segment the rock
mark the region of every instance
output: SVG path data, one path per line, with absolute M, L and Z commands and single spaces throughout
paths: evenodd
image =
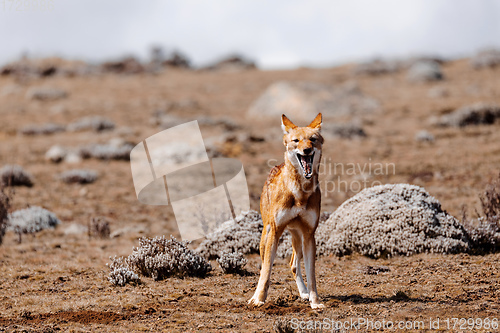
M 38 232 L 42 230 L 50 228 L 54 228 L 61 223 L 55 214 L 43 208 L 36 206 L 32 206 L 25 209 L 18 210 L 9 215 L 9 222 L 8 229 L 14 231 L 18 233 L 33 233 Z
M 210 70 L 225 71 L 237 71 L 253 69 L 257 68 L 255 62 L 251 61 L 240 55 L 233 55 L 226 58 L 222 59 L 218 61 L 214 64 L 204 68 Z
M 69 170 L 64 172 L 60 174 L 58 178 L 64 182 L 68 183 L 89 184 L 94 182 L 98 177 L 98 173 L 92 170 L 78 169 L 72 169 L 74 170 Z
M 115 61 L 111 61 L 101 64 L 101 71 L 106 72 L 121 74 L 135 74 L 144 72 L 144 67 L 136 58 L 132 57 L 128 57 L 121 60 Z
M 323 125 L 321 131 L 323 136 L 327 137 L 330 136 L 343 138 L 348 139 L 359 138 L 363 138 L 367 136 L 362 126 L 355 122 L 345 123 L 341 124 L 337 123 L 328 123 Z
M 178 51 L 174 51 L 168 58 L 162 62 L 163 65 L 169 67 L 182 68 L 187 69 L 191 68 L 190 60 L 184 55 Z
M 115 126 L 114 122 L 107 118 L 99 116 L 87 116 L 89 117 L 84 117 L 74 122 L 70 123 L 67 127 L 67 131 L 79 131 L 92 130 L 96 132 L 99 132 L 107 130 L 114 130 Z
M 70 164 L 78 164 L 82 162 L 82 158 L 78 152 L 74 151 L 69 151 L 66 155 L 64 159 L 64 162 Z
M 67 150 L 61 146 L 59 145 L 54 145 L 47 151 L 45 155 L 45 159 L 55 163 L 59 163 L 60 162 L 65 158 L 67 154 Z
M 65 227 L 64 234 L 67 235 L 78 235 L 87 234 L 88 232 L 88 227 L 77 223 L 71 223 L 66 229 Z
M 493 68 L 500 65 L 500 50 L 493 49 L 484 50 L 479 52 L 470 59 L 470 63 L 473 68 L 476 69 L 489 68 Z
M 0 186 L 24 186 L 29 187 L 33 186 L 33 178 L 31 174 L 23 169 L 20 165 L 6 165 L 0 169 Z
M 64 132 L 66 130 L 65 126 L 51 123 L 46 123 L 48 124 L 36 125 L 30 125 L 26 126 L 19 130 L 20 133 L 24 135 L 49 135 L 60 132 Z
M 401 63 L 397 61 L 393 60 L 374 59 L 374 60 L 362 63 L 356 66 L 354 70 L 354 75 L 364 75 L 375 76 L 384 74 L 388 74 L 398 72 L 401 68 Z
M 436 125 L 446 127 L 450 126 L 455 127 L 463 127 L 472 125 L 487 124 L 493 124 L 500 116 L 500 108 L 497 104 L 477 103 L 471 105 L 465 106 L 458 109 L 449 114 L 444 115 L 437 120 Z
M 272 84 L 250 107 L 246 115 L 253 117 L 272 117 L 276 119 L 280 119 L 281 114 L 285 114 L 294 121 L 311 121 L 320 111 L 324 117 L 335 116 L 357 115 L 373 113 L 379 108 L 379 103 L 374 99 L 363 94 L 357 85 L 352 83 L 348 83 L 338 87 L 334 87 L 312 82 L 299 82 L 282 81 Z
M 435 141 L 435 137 L 432 134 L 425 130 L 420 130 L 415 136 L 415 141 L 420 142 L 433 142 Z
M 122 236 L 126 234 L 134 233 L 141 234 L 145 234 L 149 232 L 148 228 L 144 226 L 140 225 L 136 225 L 136 226 L 123 227 L 114 231 L 110 233 L 110 238 L 117 238 Z
M 412 82 L 425 82 L 442 80 L 444 77 L 442 73 L 440 64 L 434 61 L 419 61 L 414 64 L 409 68 L 407 76 L 408 80 Z
M 437 87 L 430 88 L 427 95 L 432 98 L 439 98 L 448 97 L 450 94 L 449 90 L 445 87 L 441 86 L 435 86 Z
M 30 100 L 51 101 L 66 98 L 69 94 L 64 90 L 52 87 L 41 86 L 39 87 L 33 87 L 29 89 L 26 93 L 26 99 Z

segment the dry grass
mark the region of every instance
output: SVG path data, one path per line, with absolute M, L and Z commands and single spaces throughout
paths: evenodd
M 458 218 L 464 203 L 473 211 L 482 209 L 478 196 L 492 177 L 497 177 L 500 159 L 498 122 L 462 128 L 433 128 L 434 144 L 423 144 L 414 140 L 415 134 L 429 126 L 428 119 L 480 101 L 500 105 L 499 67 L 474 70 L 467 59 L 442 64 L 445 80 L 433 83 L 411 84 L 403 71 L 373 76 L 352 76 L 352 66 L 324 69 L 302 69 L 287 71 L 196 72 L 173 69 L 160 74 L 81 76 L 56 76 L 18 81 L 12 76 L 0 76 L 0 87 L 14 86 L 13 93 L 0 96 L 0 165 L 17 164 L 26 167 L 36 180 L 32 187 L 16 187 L 16 195 L 11 199 L 12 211 L 38 204 L 56 213 L 62 223 L 56 230 L 43 230 L 19 245 L 15 233 L 7 232 L 0 247 L 0 325 L 8 331 L 136 331 L 209 332 L 270 331 L 278 318 L 358 318 L 405 320 L 454 317 L 498 317 L 499 284 L 498 253 L 475 256 L 469 254 L 443 255 L 420 254 L 416 256 L 374 260 L 354 255 L 339 258 L 323 257 L 317 260 L 318 293 L 327 308 L 322 314 L 310 310 L 308 303 L 292 297 L 298 294 L 287 262 L 277 259 L 268 300 L 287 299 L 281 304 L 270 302 L 258 310 L 245 306 L 257 282 L 260 260 L 256 254 L 247 255 L 246 271 L 255 276 L 225 275 L 217 268 L 204 279 L 171 277 L 161 282 L 142 277 L 143 284 L 116 288 L 108 281 L 106 264 L 111 256 L 128 256 L 140 237 L 178 234 L 171 206 L 145 206 L 137 201 L 127 160 L 85 158 L 76 167 L 99 172 L 99 181 L 91 184 L 69 186 L 52 178 L 66 170 L 68 165 L 47 162 L 43 156 L 51 146 L 84 147 L 120 136 L 131 142 L 137 142 L 158 132 L 161 128 L 150 125 L 149 119 L 154 110 L 167 108 L 169 103 L 184 106 L 169 109 L 169 114 L 188 121 L 202 116 L 231 120 L 238 126 L 231 134 L 263 138 L 257 141 L 247 139 L 234 154 L 243 162 L 249 187 L 252 209 L 258 209 L 259 196 L 271 164 L 280 164 L 284 155 L 278 119 L 244 118 L 245 111 L 269 85 L 277 81 L 309 81 L 330 85 L 340 85 L 354 79 L 362 91 L 380 102 L 381 112 L 359 119 L 367 137 L 362 140 L 330 139 L 324 144 L 323 161 L 333 168 L 333 163 L 395 164 L 395 173 L 322 173 L 321 180 L 335 183 L 335 190 L 323 188 L 322 211 L 331 211 L 358 192 L 356 185 L 366 178 L 368 187 L 374 183 L 409 183 L 422 186 L 441 202 L 443 209 Z M 17 130 L 29 124 L 69 124 L 86 116 L 102 116 L 116 121 L 115 131 L 61 132 L 46 136 L 17 136 Z M 94 216 L 103 216 L 113 221 L 113 239 L 88 238 L 85 234 L 65 234 L 66 227 L 74 223 L 84 225 Z M 27 89 L 40 85 L 40 80 L 69 92 L 66 99 L 34 101 L 25 99 Z M 204 137 L 219 137 L 227 133 L 226 127 L 208 122 L 200 126 Z M 428 98 L 428 91 L 436 87 L 444 87 L 448 94 L 440 98 Z M 366 275 L 362 268 L 387 266 L 390 271 Z M 347 123 L 353 120 L 347 117 L 337 122 Z M 400 290 L 408 297 L 397 297 Z

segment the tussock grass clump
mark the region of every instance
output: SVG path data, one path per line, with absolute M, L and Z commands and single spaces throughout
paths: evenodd
M 437 126 L 448 127 L 464 127 L 472 125 L 491 124 L 495 123 L 496 120 L 500 118 L 500 106 L 494 104 L 478 103 L 465 106 L 457 109 L 451 113 L 442 116 L 437 122 Z
M 8 221 L 8 211 L 10 208 L 10 197 L 5 192 L 4 187 L 1 183 L 0 186 L 0 245 L 2 244 L 3 240 L 3 238 L 7 229 Z
M 110 228 L 109 222 L 106 218 L 102 217 L 93 217 L 90 221 L 88 229 L 89 235 L 89 239 L 90 237 L 101 238 L 105 239 L 109 238 L 111 233 Z
M 9 222 L 8 229 L 12 230 L 18 234 L 20 243 L 22 234 L 32 234 L 41 231 L 45 229 L 54 228 L 61 223 L 55 214 L 43 208 L 37 206 L 33 206 L 25 209 L 18 210 L 9 215 Z
M 153 278 L 155 280 L 161 280 L 173 276 L 185 277 L 183 276 L 205 277 L 212 269 L 211 265 L 202 257 L 187 247 L 188 242 L 181 242 L 172 237 L 168 240 L 165 236 L 152 238 L 143 237 L 139 241 L 139 247 L 133 249 L 133 253 L 126 258 L 125 262 L 131 270 L 145 276 Z
M 273 333 L 294 333 L 295 331 L 291 325 L 291 321 L 286 318 L 282 317 L 276 320 L 273 324 Z
M 500 50 L 492 49 L 487 49 L 479 52 L 470 59 L 470 63 L 473 68 L 476 69 L 489 68 L 493 68 L 500 65 Z
M 126 263 L 123 257 L 118 257 L 114 256 L 116 257 L 110 258 L 112 260 L 111 264 L 107 264 L 110 271 L 108 275 L 108 281 L 114 285 L 119 286 L 124 286 L 129 283 L 136 284 L 140 283 L 140 279 L 138 275 L 131 270 Z
M 98 177 L 98 175 L 95 171 L 82 169 L 74 169 L 72 170 L 66 171 L 62 173 L 59 175 L 59 179 L 66 183 L 70 183 L 87 184 L 93 183 Z
M 479 196 L 481 203 L 482 211 L 482 215 L 476 219 L 468 219 L 466 209 L 464 206 L 462 222 L 466 228 L 471 246 L 471 252 L 477 254 L 492 252 L 497 252 L 500 248 L 500 174 L 497 179 L 489 183 L 486 187 L 485 191 Z
M 409 81 L 414 82 L 425 82 L 441 80 L 444 78 L 441 68 L 440 64 L 438 62 L 429 60 L 422 60 L 414 63 L 408 70 L 407 77 Z
M 414 140 L 418 142 L 427 142 L 431 143 L 435 141 L 435 137 L 429 132 L 425 130 L 422 130 L 415 134 Z
M 5 165 L 0 171 L 0 183 L 4 186 L 24 186 L 31 187 L 33 184 L 33 178 L 31 174 L 23 169 L 20 165 Z
M 260 214 L 255 211 L 251 210 L 244 212 L 237 216 L 234 220 L 230 220 L 222 224 L 220 228 L 208 235 L 206 239 L 202 242 L 196 250 L 202 256 L 208 259 L 218 259 L 221 253 L 239 253 L 244 254 L 259 253 L 259 247 L 263 224 Z
M 244 267 L 248 261 L 242 253 L 236 252 L 233 253 L 229 252 L 222 252 L 217 260 L 223 272 L 227 274 L 231 274 L 236 273 L 234 274 L 242 273 Z
M 72 123 L 67 126 L 68 131 L 81 131 L 92 130 L 96 132 L 99 132 L 107 130 L 111 130 L 115 128 L 115 123 L 109 119 L 99 116 L 88 116 L 90 117 L 85 117 Z
M 52 87 L 38 86 L 40 87 L 33 87 L 29 89 L 26 93 L 26 99 L 31 100 L 48 101 L 52 101 L 65 98 L 68 96 L 68 93 L 64 90 L 58 88 Z
M 46 123 L 48 124 L 36 125 L 29 125 L 24 127 L 19 130 L 20 133 L 24 135 L 28 135 L 32 136 L 37 135 L 49 135 L 60 132 L 64 132 L 66 130 L 65 126 L 52 123 Z
M 126 143 L 126 144 L 119 146 L 111 144 L 95 144 L 84 147 L 80 149 L 79 153 L 82 158 L 90 158 L 90 157 L 103 160 L 130 160 L 130 153 L 134 146 L 130 144 Z
M 319 254 L 325 254 L 331 253 L 341 256 L 356 252 L 375 258 L 398 255 L 410 255 L 424 252 L 439 253 L 455 253 L 467 251 L 469 246 L 465 229 L 456 218 L 450 215 L 441 208 L 441 204 L 424 189 L 418 186 L 406 184 L 386 184 L 365 189 L 341 205 L 318 229 L 316 236 Z

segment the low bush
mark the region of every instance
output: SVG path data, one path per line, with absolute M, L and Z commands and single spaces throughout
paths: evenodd
M 33 178 L 31 174 L 23 169 L 20 165 L 5 165 L 0 171 L 0 183 L 4 186 L 24 186 L 31 187 L 33 184 Z
M 168 240 L 165 236 L 152 238 L 144 237 L 139 240 L 139 245 L 126 259 L 116 259 L 112 270 L 113 276 L 108 276 L 111 282 L 115 281 L 121 281 L 119 277 L 125 274 L 131 275 L 118 268 L 122 267 L 128 270 L 156 280 L 162 280 L 166 278 L 174 276 L 181 277 L 189 276 L 198 277 L 205 277 L 212 269 L 211 264 L 198 254 L 187 247 L 189 243 L 177 241 L 173 236 Z
M 234 274 L 234 273 L 238 274 L 244 272 L 243 267 L 247 264 L 248 260 L 244 256 L 244 255 L 238 252 L 222 252 L 217 260 L 223 272 L 227 274 Z

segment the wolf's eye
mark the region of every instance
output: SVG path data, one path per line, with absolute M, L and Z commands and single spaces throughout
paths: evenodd
M 299 141 L 299 139 L 296 139 L 292 140 L 293 142 L 298 143 Z
M 311 142 L 315 142 L 318 140 L 314 137 L 313 137 L 311 138 L 310 139 Z

